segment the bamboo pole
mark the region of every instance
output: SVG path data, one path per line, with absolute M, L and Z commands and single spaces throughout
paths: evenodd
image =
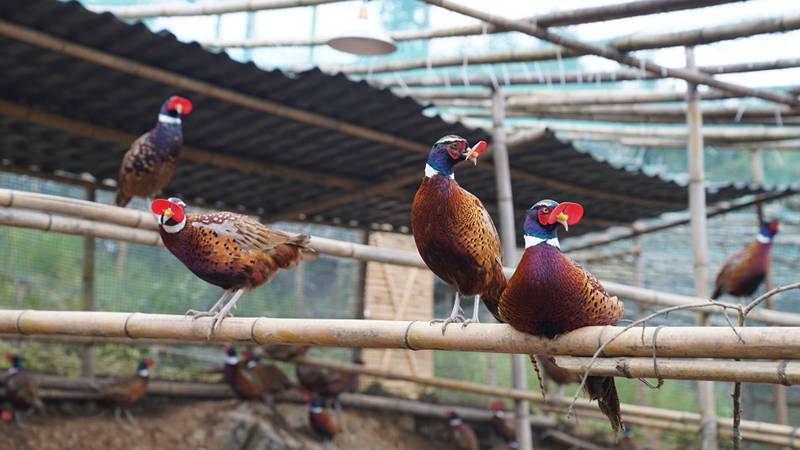
M 205 1 L 189 4 L 183 3 L 119 6 L 96 6 L 89 9 L 98 12 L 109 12 L 121 19 L 141 19 L 155 17 L 166 17 L 212 15 L 243 12 L 250 12 L 311 6 L 346 1 L 344 0 L 227 0 L 225 1 Z
M 555 112 L 547 110 L 531 109 L 520 109 L 516 108 L 507 112 L 508 117 L 513 118 L 538 120 L 543 119 L 572 120 L 604 122 L 631 123 L 662 124 L 685 123 L 685 117 L 674 114 L 652 114 L 598 113 L 586 112 L 578 110 L 571 112 Z M 704 123 L 730 125 L 737 124 L 773 125 L 777 122 L 776 115 L 745 114 L 737 120 L 733 115 L 729 117 L 713 115 Z M 451 109 L 448 112 L 460 118 L 475 119 L 486 119 L 490 117 L 490 112 L 483 110 L 476 110 L 460 111 Z M 800 125 L 800 115 L 793 114 L 781 119 L 781 125 Z
M 523 128 L 534 128 L 534 133 L 545 127 L 557 132 L 603 134 L 613 136 L 638 137 L 658 137 L 688 139 L 688 128 L 678 127 L 644 127 L 601 125 L 575 124 L 556 122 L 542 121 L 531 127 L 520 127 Z M 718 142 L 727 141 L 739 143 L 750 141 L 754 142 L 759 141 L 783 140 L 800 138 L 800 127 L 785 127 L 748 126 L 746 127 L 707 127 L 701 130 L 703 138 L 713 140 Z M 509 146 L 527 140 L 525 133 L 518 133 L 509 139 Z
M 495 89 L 492 100 L 492 145 L 495 170 L 495 179 L 497 190 L 497 200 L 500 224 L 500 236 L 503 252 L 503 262 L 516 264 L 516 236 L 513 199 L 508 152 L 506 144 L 505 113 L 505 97 L 500 89 Z M 521 450 L 533 450 L 532 437 L 528 423 L 529 405 L 527 401 L 517 399 L 514 404 L 516 436 Z M 527 390 L 527 370 L 526 357 L 522 355 L 513 355 L 511 359 L 512 383 L 515 389 Z
M 95 237 L 148 245 L 161 245 L 160 236 L 154 230 L 136 229 L 117 225 L 13 208 L 0 208 L 0 224 L 77 235 Z M 421 268 L 427 268 L 418 253 L 381 248 L 317 237 L 312 237 L 311 246 L 321 253 L 329 256 L 342 257 L 365 261 L 372 261 Z M 605 281 L 604 285 L 611 294 L 639 303 L 654 306 L 675 306 L 695 303 L 705 300 L 701 298 L 661 292 L 613 282 Z M 748 316 L 751 321 L 780 325 L 793 326 L 800 326 L 800 315 L 792 313 L 764 310 L 754 310 Z M 18 191 L 14 191 L 14 195 L 19 201 L 19 205 L 24 205 L 22 199 L 26 196 Z M 712 215 L 736 209 L 731 207 L 726 210 L 721 209 L 708 213 Z M 508 277 L 513 273 L 513 267 L 506 267 L 504 271 Z M 72 205 L 78 215 L 83 210 L 79 205 Z M 753 204 L 739 203 L 736 208 L 748 207 Z M 788 194 L 774 195 L 771 200 Z M 0 188 L 0 199 L 6 193 Z M 638 229 L 641 235 L 649 230 Z M 662 225 L 662 229 L 670 226 Z M 116 207 L 106 205 L 111 209 Z
M 82 278 L 83 310 L 90 311 L 96 310 L 95 260 L 95 237 L 88 236 L 83 238 L 83 269 Z M 95 353 L 93 348 L 90 344 L 82 349 L 81 362 L 81 375 L 85 377 L 93 377 L 95 373 Z M 87 187 L 86 192 L 87 202 L 95 203 L 96 198 L 95 190 Z
M 689 199 L 690 223 L 694 261 L 693 267 L 695 292 L 698 297 L 708 298 L 708 256 L 705 189 L 703 151 L 703 118 L 699 105 L 700 97 L 696 84 L 690 82 L 687 86 L 687 109 L 686 117 L 688 129 L 688 145 Z M 716 404 L 714 393 L 714 385 L 708 381 L 699 381 L 698 386 L 698 395 L 699 407 L 702 417 L 701 424 L 702 450 L 716 450 L 718 446 L 717 437 Z M 686 47 L 687 69 L 693 70 L 695 66 L 694 47 Z M 700 326 L 708 325 L 709 319 L 708 314 L 699 314 L 697 322 Z
M 568 26 L 659 13 L 690 9 L 694 9 L 727 3 L 732 3 L 742 0 L 712 0 L 699 3 L 695 0 L 637 0 L 620 4 L 581 8 L 572 10 L 550 12 L 525 19 L 533 21 L 543 27 Z M 429 30 L 409 30 L 390 33 L 390 37 L 396 42 L 453 37 L 458 37 L 498 33 L 505 31 L 494 26 L 484 26 L 479 24 L 457 27 Z M 315 38 L 309 39 L 263 39 L 217 40 L 201 43 L 205 46 L 216 48 L 244 48 L 267 47 L 303 46 L 326 45 L 330 38 Z
M 651 148 L 656 149 L 666 148 L 673 149 L 686 147 L 687 141 L 683 139 L 673 138 L 624 137 L 607 134 L 579 133 L 569 132 L 571 133 L 559 133 L 559 138 L 573 141 L 576 140 L 605 141 L 618 142 L 625 145 Z M 717 150 L 778 150 L 782 149 L 791 150 L 795 150 L 800 149 L 800 140 L 767 141 L 763 142 L 752 141 L 739 143 L 730 141 L 725 142 L 721 142 L 713 140 L 703 140 L 707 147 L 713 147 Z
M 636 378 L 656 378 L 686 380 L 695 380 L 700 379 L 712 381 L 762 383 L 795 385 L 800 383 L 800 363 L 792 361 L 746 361 L 724 360 L 705 360 L 700 363 L 696 360 L 671 358 L 658 359 L 655 365 L 652 358 L 602 358 L 597 360 L 590 371 L 591 375 Z M 579 357 L 555 356 L 556 364 L 569 372 L 582 375 L 589 364 L 590 358 Z
M 597 45 L 566 37 L 529 23 L 507 19 L 447 0 L 424 0 L 425 2 L 499 26 L 518 31 L 563 47 L 579 54 L 587 54 L 602 57 L 640 70 L 659 74 L 697 84 L 701 84 L 736 94 L 755 97 L 783 104 L 796 105 L 800 103 L 795 95 L 768 92 L 718 80 L 704 73 L 694 70 L 667 67 L 642 59 L 634 57 L 624 52 L 633 50 L 632 48 Z M 713 28 L 706 28 L 698 33 L 694 30 L 684 33 L 676 45 L 695 45 L 714 41 L 709 38 L 714 32 L 729 36 L 731 26 Z M 776 30 L 783 30 L 800 28 L 800 13 L 769 20 Z M 764 29 L 765 25 L 751 22 L 737 24 L 742 30 L 741 36 L 748 30 Z M 564 55 L 565 50 L 558 50 L 560 55 Z M 662 43 L 658 47 L 667 46 Z M 688 37 L 694 35 L 694 40 Z M 648 38 L 648 43 L 653 40 Z
M 217 342 L 252 342 L 258 344 L 291 344 L 335 347 L 394 348 L 525 354 L 541 353 L 575 356 L 591 356 L 598 346 L 623 329 L 619 327 L 585 327 L 552 340 L 518 332 L 506 324 L 473 324 L 468 327 L 448 330 L 443 336 L 440 327 L 431 326 L 427 321 L 397 321 L 313 319 L 281 319 L 261 317 L 257 318 L 230 318 L 225 320 L 213 338 Z M 193 319 L 185 316 L 135 313 L 13 310 L 0 310 L 0 333 L 174 339 L 189 342 L 206 340 L 210 318 Z M 800 327 L 756 327 L 736 328 L 745 343 L 740 342 L 730 327 L 664 327 L 658 332 L 656 354 L 661 357 L 695 358 L 800 359 Z M 650 356 L 653 352 L 653 335 L 655 328 L 629 329 L 607 345 L 605 356 Z
M 413 87 L 454 86 L 465 82 L 472 86 L 492 86 L 497 82 L 507 85 L 541 85 L 564 84 L 583 84 L 662 79 L 666 77 L 659 74 L 647 73 L 627 68 L 611 71 L 603 71 L 585 72 L 581 70 L 558 72 L 543 72 L 539 70 L 529 70 L 523 73 L 515 73 L 493 78 L 487 74 L 473 73 L 456 76 L 435 73 L 401 76 L 394 74 L 390 77 L 379 76 L 371 78 L 370 82 L 377 85 L 395 87 L 400 86 Z M 784 58 L 772 60 L 711 66 L 698 66 L 699 71 L 712 75 L 766 71 L 800 67 L 800 58 Z M 423 90 L 405 89 L 399 91 L 404 95 L 409 95 L 423 99 L 429 98 L 456 97 L 461 93 L 478 92 L 474 91 L 447 89 L 427 93 L 428 89 Z M 491 93 L 485 90 L 480 98 L 490 98 Z M 516 91 L 506 91 L 506 95 L 516 95 Z M 475 94 L 467 94 L 476 98 L 480 97 Z

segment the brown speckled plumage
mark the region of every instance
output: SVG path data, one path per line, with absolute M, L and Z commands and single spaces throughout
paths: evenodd
M 164 188 L 172 178 L 174 174 L 182 143 L 182 138 L 181 134 L 166 133 L 157 127 L 138 138 L 124 156 L 118 175 L 118 190 L 116 200 L 116 204 L 123 207 L 135 196 L 148 198 L 154 196 Z M 156 139 L 160 133 L 169 134 L 166 138 L 167 149 L 162 149 L 164 139 Z
M 460 187 L 455 180 L 441 175 L 424 178 L 413 200 L 411 218 L 413 233 L 418 250 L 424 261 L 433 272 L 461 294 L 467 296 L 479 295 L 489 311 L 500 321 L 496 306 L 507 282 L 502 270 L 502 252 L 498 235 L 490 216 L 478 198 Z
M 166 247 L 197 276 L 210 283 L 226 289 L 253 289 L 270 281 L 277 275 L 278 269 L 287 269 L 296 265 L 302 258 L 304 253 L 313 251 L 308 248 L 309 237 L 305 235 L 292 235 L 271 229 L 250 217 L 228 212 L 219 212 L 199 215 L 189 214 L 184 228 L 176 233 L 169 233 L 161 228 L 161 237 Z

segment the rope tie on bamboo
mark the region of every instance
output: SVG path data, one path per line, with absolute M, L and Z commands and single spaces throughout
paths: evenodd
M 616 365 L 616 369 L 620 372 L 627 378 L 634 378 L 630 371 L 630 367 L 627 361 L 623 359 L 619 360 L 618 360 Z
M 29 309 L 26 310 L 24 310 L 17 316 L 15 324 L 18 333 L 24 335 L 26 334 L 22 329 L 20 325 L 21 320 L 23 315 L 28 312 L 33 311 Z
M 128 330 L 128 323 L 131 318 L 135 315 L 139 313 L 130 313 L 126 318 L 124 324 L 123 329 L 126 336 L 131 339 L 135 339 L 135 337 L 130 334 Z
M 781 384 L 785 386 L 790 386 L 792 385 L 788 380 L 786 376 L 786 370 L 788 362 L 787 360 L 783 360 L 778 363 L 777 373 L 778 379 Z
M 255 335 L 255 329 L 258 322 L 261 318 L 262 317 L 258 317 L 252 322 L 251 326 L 250 335 L 250 339 L 252 342 L 259 343 Z
M 414 320 L 410 321 L 405 331 L 403 341 L 404 346 L 409 350 L 416 351 L 416 349 L 411 346 L 409 340 L 409 336 L 411 327 L 418 321 Z
M 654 385 L 644 378 L 638 378 L 643 384 L 652 389 L 658 389 L 664 384 L 664 380 L 661 376 L 659 370 L 657 362 L 657 336 L 659 332 L 664 326 L 657 326 L 653 333 L 652 344 L 652 353 L 654 373 L 658 381 L 656 385 Z

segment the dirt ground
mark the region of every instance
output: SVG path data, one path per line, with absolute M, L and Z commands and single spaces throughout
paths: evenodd
M 307 407 L 299 404 L 282 404 L 277 407 L 285 420 L 284 426 L 265 405 L 244 403 L 235 400 L 182 402 L 153 399 L 132 410 L 137 424 L 116 422 L 110 409 L 101 405 L 95 414 L 87 416 L 84 405 L 65 405 L 51 409 L 46 416 L 27 416 L 24 429 L 18 429 L 12 424 L 0 424 L 0 450 L 92 450 L 96 449 L 157 450 L 270 450 L 318 449 L 441 450 L 450 448 L 446 442 L 417 433 L 413 417 L 370 411 L 344 411 L 343 420 L 346 431 L 337 436 L 330 445 L 325 446 L 307 425 Z M 431 434 L 438 435 L 438 424 L 432 424 L 434 430 Z M 430 430 L 431 424 L 426 424 L 425 428 Z

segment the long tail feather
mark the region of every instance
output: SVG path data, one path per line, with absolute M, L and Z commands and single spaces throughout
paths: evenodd
M 609 420 L 614 432 L 620 432 L 623 428 L 623 423 L 620 408 L 620 403 L 613 377 L 599 377 L 591 376 L 587 378 L 585 389 L 591 400 L 597 400 L 600 410 Z
M 543 397 L 543 400 L 547 401 L 547 395 L 545 385 L 539 368 L 537 359 L 535 355 L 531 354 L 529 356 L 538 380 L 540 391 Z

